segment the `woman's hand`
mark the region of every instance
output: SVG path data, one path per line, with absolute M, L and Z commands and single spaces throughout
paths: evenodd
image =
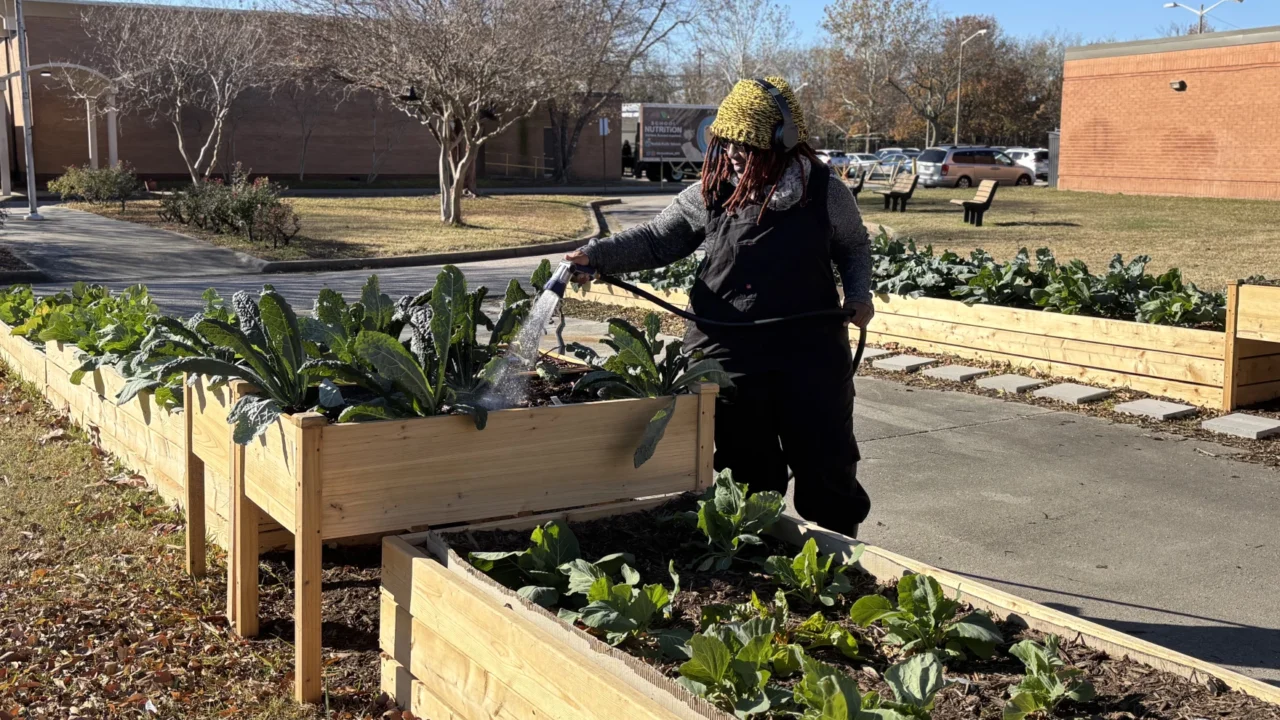
M 875 313 L 873 305 L 869 303 L 855 302 L 850 303 L 850 307 L 854 312 L 851 322 L 859 328 L 865 328 L 873 318 Z
M 590 266 L 590 261 L 586 253 L 580 250 L 575 250 L 565 255 L 565 260 L 579 266 Z M 573 282 L 583 285 L 588 284 L 593 280 L 592 276 L 585 273 L 574 272 L 571 278 Z

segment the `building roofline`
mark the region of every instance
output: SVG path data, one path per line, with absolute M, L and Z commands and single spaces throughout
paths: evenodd
M 1098 44 L 1067 48 L 1065 56 L 1065 61 L 1107 58 L 1134 55 L 1237 46 L 1280 41 L 1280 25 L 1257 28 L 1127 42 Z

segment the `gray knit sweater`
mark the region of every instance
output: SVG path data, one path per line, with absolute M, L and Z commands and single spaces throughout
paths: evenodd
M 592 266 L 602 273 L 615 274 L 662 267 L 691 254 L 703 243 L 709 214 L 703 203 L 700 183 L 695 183 L 683 191 L 652 220 L 609 237 L 593 240 L 583 248 Z M 834 233 L 831 242 L 831 255 L 842 280 L 846 307 L 851 302 L 871 303 L 870 279 L 871 271 L 870 242 L 855 199 L 849 189 L 833 174 L 828 186 L 827 209 Z M 810 162 L 803 159 L 788 168 L 769 202 L 770 209 L 785 210 L 800 201 Z M 821 171 L 830 171 L 826 166 L 820 166 Z

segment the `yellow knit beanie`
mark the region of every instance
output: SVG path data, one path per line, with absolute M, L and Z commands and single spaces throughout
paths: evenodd
M 774 129 L 782 120 L 781 113 L 769 93 L 753 80 L 744 79 L 738 81 L 720 105 L 716 118 L 709 129 L 712 134 L 724 140 L 763 149 L 771 149 Z M 802 110 L 791 87 L 784 78 L 774 76 L 764 79 L 779 90 L 788 105 L 802 141 L 807 140 L 808 134 Z

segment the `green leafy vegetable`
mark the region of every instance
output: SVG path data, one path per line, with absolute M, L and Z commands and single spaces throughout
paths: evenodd
M 765 567 L 782 586 L 810 605 L 817 603 L 828 606 L 834 605 L 837 597 L 851 591 L 851 586 L 840 565 L 833 568 L 834 555 L 819 555 L 815 539 L 809 538 L 800 552 L 793 558 L 773 556 L 765 560 Z M 851 563 L 856 562 L 865 548 L 860 544 L 855 550 Z
M 699 560 L 698 571 L 705 571 L 714 567 L 720 570 L 728 569 L 734 558 L 744 546 L 762 544 L 759 535 L 773 525 L 781 515 L 785 505 L 782 495 L 774 491 L 767 491 L 750 494 L 746 485 L 733 482 L 731 470 L 718 472 L 706 496 L 698 501 L 697 524 L 711 550 Z
M 741 718 L 757 716 L 790 703 L 790 695 L 782 688 L 769 685 L 771 677 L 791 674 L 799 670 L 805 657 L 800 646 L 781 646 L 777 644 L 773 624 L 765 621 L 754 620 L 749 622 L 717 625 L 692 637 L 688 643 L 690 659 L 680 666 L 678 684 Z
M 991 658 L 995 645 L 1003 641 L 1002 635 L 986 613 L 975 611 L 956 619 L 959 603 L 945 596 L 940 585 L 934 578 L 923 575 L 906 575 L 898 583 L 898 608 L 894 608 L 889 600 L 880 595 L 863 596 L 853 604 L 850 613 L 852 621 L 865 628 L 878 621 L 888 629 L 884 641 L 901 646 L 906 653 L 924 653 L 938 649 L 951 657 L 959 657 L 967 650 L 980 658 Z
M 1036 713 L 1051 715 L 1063 701 L 1082 702 L 1092 699 L 1095 695 L 1095 690 L 1082 671 L 1067 666 L 1060 653 L 1060 637 L 1050 634 L 1043 645 L 1030 640 L 1024 640 L 1012 646 L 1010 653 L 1022 661 L 1026 669 L 1025 677 L 1010 688 L 1010 699 L 1003 712 L 1003 720 L 1019 720 Z

